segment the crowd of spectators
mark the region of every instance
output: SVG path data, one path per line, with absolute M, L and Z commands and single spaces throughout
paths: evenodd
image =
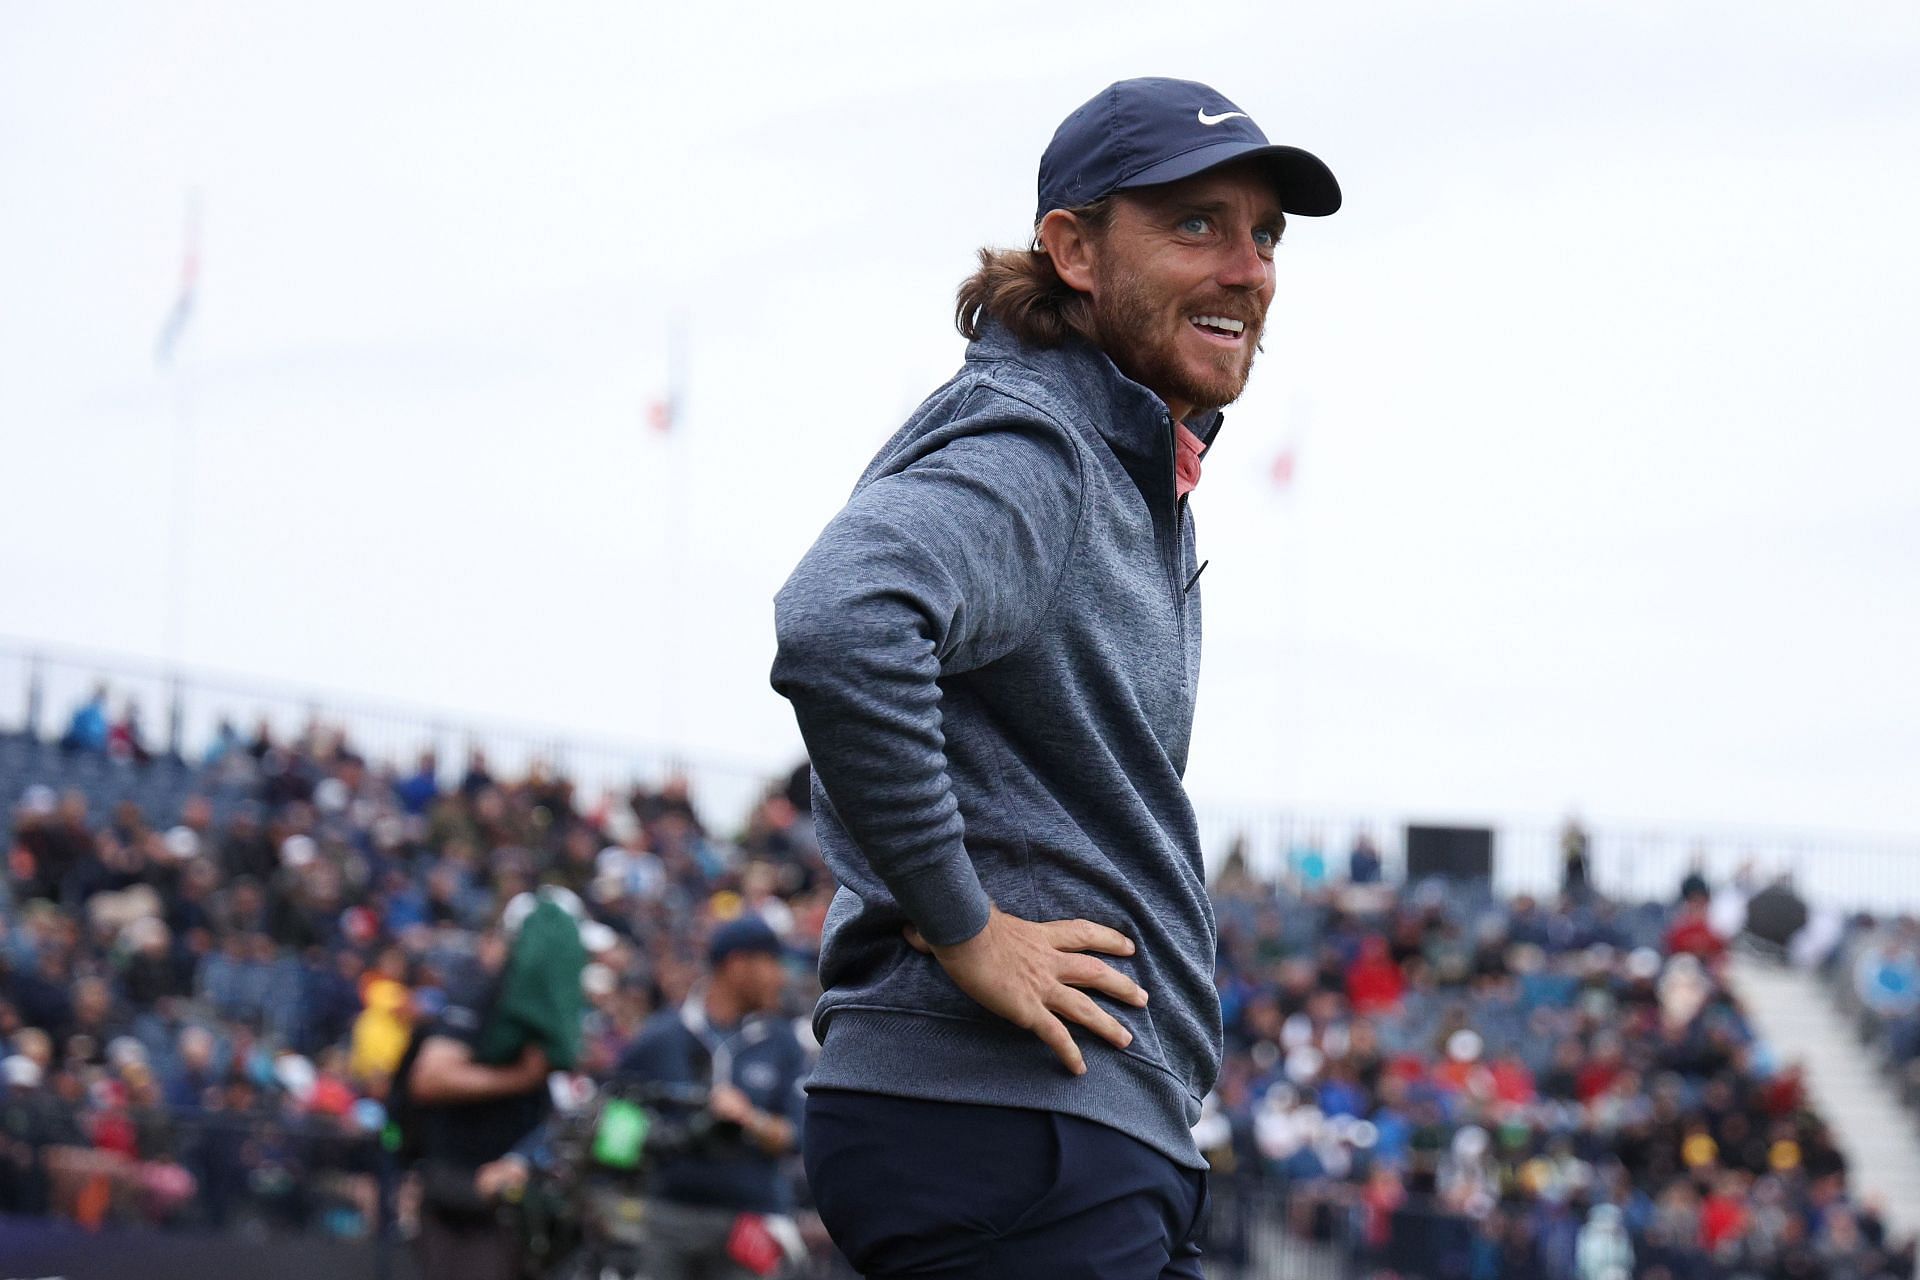
M 0 755 L 43 779 L 16 789 L 0 893 L 0 1211 L 252 1230 L 284 1227 L 360 1236 L 372 1229 L 388 1083 L 416 1022 L 432 1017 L 506 900 L 542 882 L 570 887 L 616 940 L 589 965 L 585 1073 L 606 1073 L 650 1011 L 687 991 L 712 924 L 749 910 L 769 921 L 793 949 L 795 1015 L 811 1006 L 813 957 L 833 886 L 811 837 L 805 768 L 765 792 L 737 832 L 714 832 L 681 779 L 590 797 L 541 764 L 506 778 L 477 749 L 455 770 L 428 753 L 403 770 L 368 761 L 342 731 L 316 722 L 290 737 L 224 725 L 200 760 L 176 761 L 142 743 L 135 711 L 108 722 L 105 691 L 80 708 L 58 745 L 0 738 Z M 1232 1205 L 1284 1206 L 1292 1230 L 1357 1251 L 1377 1274 L 1578 1280 L 1914 1276 L 1914 1243 L 1890 1239 L 1876 1208 L 1849 1193 L 1846 1164 L 1789 1065 L 1759 1044 L 1722 978 L 1727 940 L 1696 877 L 1673 904 L 1615 905 L 1592 889 L 1584 835 L 1569 825 L 1563 897 L 1499 901 L 1483 887 L 1395 884 L 1379 851 L 1363 837 L 1338 868 L 1317 847 L 1292 849 L 1280 884 L 1257 879 L 1237 852 L 1215 881 L 1228 1059 L 1196 1134 L 1226 1189 L 1213 1247 L 1224 1264 L 1245 1256 L 1251 1227 Z M 1868 1028 L 1903 1065 L 1920 1053 L 1920 949 L 1913 925 L 1858 924 L 1835 954 Z M 171 781 L 135 791 L 71 782 L 87 760 Z
M 225 725 L 203 758 L 186 763 L 147 750 L 129 716 L 104 727 L 105 691 L 82 707 L 58 744 L 0 738 L 0 771 L 15 781 L 0 895 L 0 1212 L 50 1213 L 92 1224 L 113 1221 L 365 1234 L 374 1222 L 379 1144 L 390 1077 L 411 1035 L 476 963 L 476 941 L 514 894 L 544 882 L 572 888 L 615 937 L 585 974 L 590 1006 L 582 1070 L 604 1073 L 653 1008 L 679 998 L 693 981 L 712 922 L 752 909 L 779 927 L 795 954 L 797 1012 L 811 1001 L 811 964 L 831 887 L 809 833 L 804 772 L 769 790 L 730 839 L 712 832 L 681 779 L 588 797 L 538 762 L 519 777 L 500 776 L 477 749 L 454 771 L 428 753 L 399 771 L 368 761 L 341 730 L 316 722 L 283 739 L 264 723 L 249 737 Z
M 1727 940 L 1712 924 L 1705 883 L 1693 878 L 1675 904 L 1613 905 L 1582 884 L 1559 901 L 1497 900 L 1484 889 L 1380 884 L 1372 849 L 1357 849 L 1355 882 L 1291 888 L 1258 882 L 1231 858 L 1214 887 L 1222 938 L 1218 975 L 1231 1053 L 1200 1133 L 1216 1166 L 1281 1186 L 1298 1230 L 1350 1240 L 1382 1273 L 1417 1264 L 1421 1274 L 1488 1280 L 1824 1276 L 1851 1280 L 1914 1275 L 1914 1242 L 1890 1239 L 1878 1208 L 1850 1195 L 1845 1160 L 1807 1099 L 1797 1065 L 1772 1061 L 1722 979 Z M 1229 1256 L 1238 1245 L 1228 1223 L 1216 1244 Z

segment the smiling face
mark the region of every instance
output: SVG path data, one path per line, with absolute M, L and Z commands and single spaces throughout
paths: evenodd
M 1084 227 L 1068 213 L 1049 214 L 1041 235 L 1064 281 L 1091 295 L 1100 345 L 1122 371 L 1163 398 L 1176 418 L 1233 402 L 1244 390 L 1275 288 L 1274 254 L 1285 222 L 1277 196 L 1267 178 L 1255 166 L 1226 166 L 1174 184 L 1117 192 L 1111 217 L 1103 231 Z

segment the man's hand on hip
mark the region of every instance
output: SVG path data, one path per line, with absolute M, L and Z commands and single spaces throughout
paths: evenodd
M 983 931 L 964 942 L 938 948 L 927 943 L 914 926 L 903 930 L 908 942 L 921 952 L 933 955 L 961 990 L 991 1012 L 1040 1037 L 1076 1076 L 1086 1072 L 1083 1056 L 1063 1020 L 1077 1022 L 1120 1048 L 1129 1045 L 1132 1034 L 1079 987 L 1092 989 L 1138 1007 L 1147 1004 L 1149 994 L 1129 978 L 1087 952 L 1132 956 L 1136 945 L 1117 930 L 1083 919 L 1031 922 L 1006 914 L 995 906 Z

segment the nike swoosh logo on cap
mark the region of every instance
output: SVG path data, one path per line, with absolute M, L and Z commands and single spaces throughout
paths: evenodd
M 1233 118 L 1247 118 L 1246 113 L 1233 111 L 1211 116 L 1202 108 L 1198 113 L 1198 120 L 1202 125 L 1209 126 L 1217 125 Z

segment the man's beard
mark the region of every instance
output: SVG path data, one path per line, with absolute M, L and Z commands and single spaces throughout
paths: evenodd
M 1176 324 L 1187 324 L 1186 315 L 1218 314 L 1245 321 L 1244 352 L 1224 350 L 1200 371 L 1181 359 L 1175 346 L 1176 335 L 1164 331 L 1168 300 L 1157 294 L 1143 278 L 1122 268 L 1106 276 L 1094 303 L 1094 321 L 1102 349 L 1124 374 L 1168 400 L 1189 402 L 1198 411 L 1218 408 L 1236 401 L 1246 385 L 1264 321 L 1248 298 L 1230 296 L 1218 302 L 1199 304 L 1176 319 Z

